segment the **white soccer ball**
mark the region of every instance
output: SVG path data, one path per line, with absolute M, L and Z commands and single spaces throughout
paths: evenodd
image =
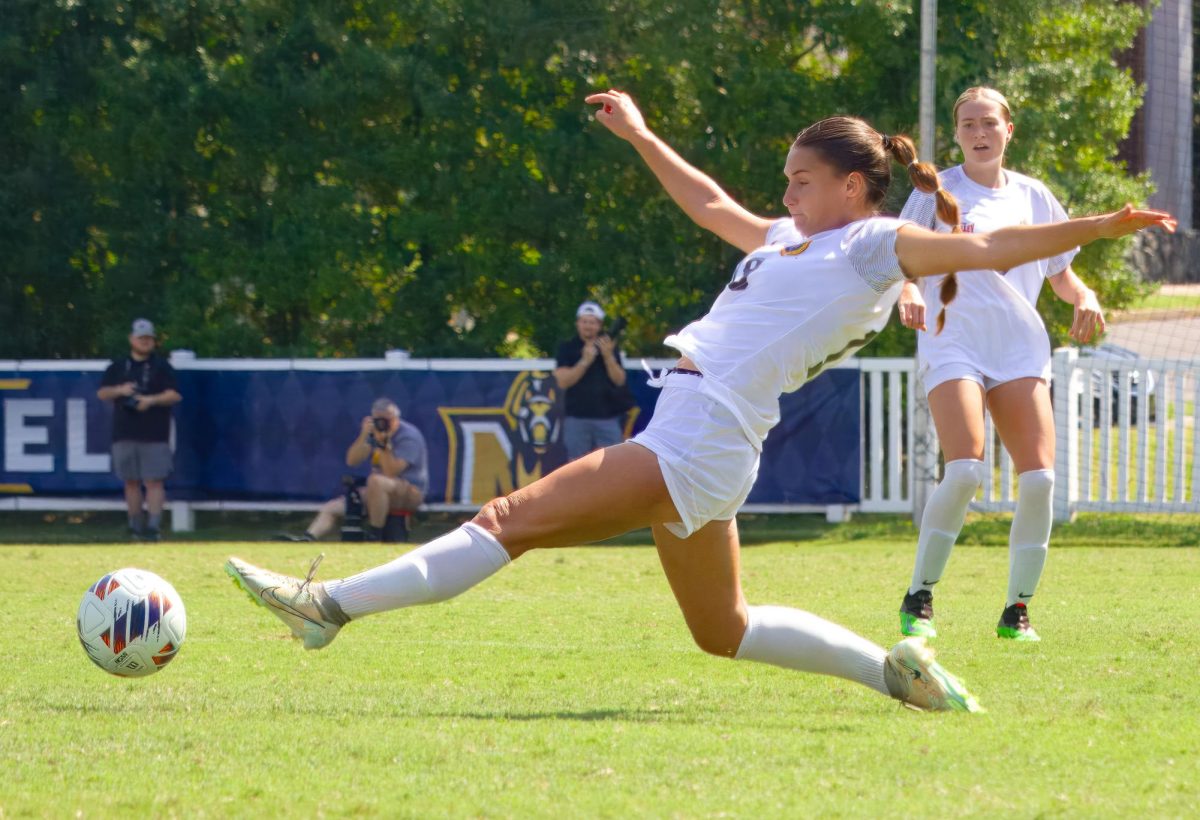
M 139 677 L 153 674 L 173 659 L 185 639 L 186 613 L 182 600 L 171 584 L 152 572 L 126 567 L 103 576 L 85 592 L 77 613 L 77 630 L 80 641 L 91 660 L 105 672 L 124 677 Z

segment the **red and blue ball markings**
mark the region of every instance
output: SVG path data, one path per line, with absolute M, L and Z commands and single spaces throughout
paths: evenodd
M 171 600 L 156 590 L 143 597 L 124 605 L 114 602 L 114 617 L 113 626 L 102 633 L 99 638 L 116 655 L 120 655 L 128 645 L 136 641 L 150 638 L 152 629 L 157 632 L 163 616 L 171 610 Z M 110 574 L 103 577 L 88 590 L 102 600 L 120 587 L 120 583 Z M 160 667 L 170 662 L 179 649 L 168 640 L 151 660 Z
M 100 600 L 104 600 L 107 595 L 120 587 L 119 582 L 110 574 L 104 576 L 88 590 L 95 594 Z

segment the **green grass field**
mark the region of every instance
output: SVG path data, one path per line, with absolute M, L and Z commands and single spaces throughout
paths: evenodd
M 60 546 L 0 545 L 0 616 L 17 630 L 0 673 L 0 816 L 117 816 L 786 817 L 808 812 L 833 815 L 1186 816 L 1200 805 L 1200 609 L 1200 553 L 1128 518 L 1144 547 L 1053 547 L 1032 613 L 1042 644 L 1001 643 L 992 634 L 1006 588 L 1007 550 L 960 545 L 937 599 L 940 659 L 970 683 L 989 712 L 978 716 L 915 713 L 852 683 L 708 657 L 693 648 L 651 550 L 632 546 L 535 553 L 454 602 L 365 618 L 320 654 L 301 651 L 266 610 L 253 606 L 222 572 L 223 558 L 233 553 L 282 571 L 304 573 L 311 545 L 260 543 Z M 912 540 L 888 523 L 827 530 L 808 543 L 775 542 L 744 549 L 744 583 L 750 602 L 798 604 L 889 645 L 897 638 L 897 607 L 911 568 Z M 74 636 L 74 614 L 83 590 L 107 569 L 140 565 L 171 579 L 187 604 L 190 632 L 178 658 L 155 677 L 130 681 L 110 677 L 90 664 Z M 331 578 L 390 558 L 387 545 L 331 545 L 321 572 Z M 1093 539 L 1080 529 L 1079 543 L 1116 543 L 1099 524 Z

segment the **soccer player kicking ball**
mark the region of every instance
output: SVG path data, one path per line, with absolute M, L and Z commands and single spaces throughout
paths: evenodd
M 613 91 L 588 96 L 600 123 L 632 144 L 669 194 L 696 222 L 748 253 L 707 315 L 666 339 L 682 356 L 657 382 L 662 389 L 650 425 L 631 441 L 588 454 L 528 486 L 486 504 L 471 522 L 384 565 L 342 580 L 322 582 L 291 578 L 231 558 L 226 569 L 257 601 L 271 609 L 310 650 L 326 646 L 350 620 L 387 610 L 446 600 L 478 584 L 529 550 L 577 545 L 650 526 L 665 574 L 697 645 L 710 654 L 850 679 L 918 709 L 979 711 L 978 703 L 962 683 L 935 662 L 923 638 L 906 638 L 889 651 L 816 615 L 785 606 L 748 606 L 739 581 L 739 543 L 735 515 L 754 484 L 762 442 L 779 417 L 779 394 L 799 388 L 824 368 L 854 352 L 883 328 L 905 277 L 928 276 L 952 270 L 1002 268 L 1057 254 L 1095 238 L 1120 236 L 1152 225 L 1174 226 L 1164 213 L 1132 210 L 1052 225 L 1007 228 L 994 234 L 943 235 L 876 213 L 889 185 L 892 158 L 906 167 L 918 188 L 937 192 L 936 168 L 916 162 L 909 138 L 883 136 L 861 120 L 835 116 L 810 126 L 796 138 L 784 164 L 786 219 L 752 215 L 649 131 L 629 95 Z M 944 222 L 958 223 L 952 197 L 936 193 Z
M 1006 603 L 997 626 L 998 637 L 1022 641 L 1040 640 L 1029 622 L 1026 605 L 1035 593 L 1045 563 L 1052 524 L 1055 442 L 1053 411 L 1048 384 L 1051 353 L 1048 335 L 1035 306 L 1044 279 L 1057 295 L 1076 306 L 1071 336 L 1084 344 L 1105 327 L 1097 297 L 1069 267 L 1078 247 L 1051 256 L 1011 267 L 968 273 L 959 280 L 953 273 L 903 284 L 898 306 L 902 324 L 918 331 L 918 365 L 945 460 L 945 475 L 924 509 L 911 583 L 899 609 L 903 635 L 935 637 L 931 588 L 941 579 L 970 502 L 984 480 L 985 405 L 1018 471 L 1018 497 L 1010 534 L 1010 569 Z M 955 135 L 964 157 L 963 164 L 940 173 L 940 183 L 963 207 L 961 224 L 938 222 L 932 195 L 914 190 L 900 216 L 932 230 L 994 231 L 1011 225 L 1057 223 L 1068 216 L 1044 183 L 1003 168 L 1005 150 L 1014 129 L 1007 100 L 997 90 L 977 86 L 964 92 L 954 105 Z M 926 308 L 937 315 L 935 333 L 926 332 Z

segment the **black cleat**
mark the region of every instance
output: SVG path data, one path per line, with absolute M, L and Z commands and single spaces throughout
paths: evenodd
M 932 638 L 938 636 L 933 621 L 932 593 L 928 590 L 919 590 L 914 593 L 906 593 L 899 612 L 901 623 L 901 634 L 908 636 Z
M 1040 641 L 1040 637 L 1032 627 L 1029 622 L 1026 605 L 1020 601 L 1004 609 L 996 629 L 998 637 L 1012 640 L 1029 642 Z

